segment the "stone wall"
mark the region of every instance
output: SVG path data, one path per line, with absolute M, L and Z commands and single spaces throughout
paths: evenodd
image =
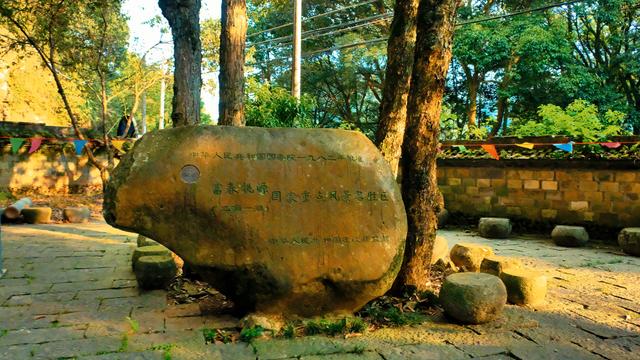
M 77 156 L 72 144 L 43 144 L 39 150 L 32 154 L 28 154 L 28 145 L 24 145 L 17 154 L 12 154 L 10 145 L 5 143 L 0 148 L 0 191 L 6 191 L 16 194 L 45 194 L 79 192 L 101 191 L 101 181 L 99 171 L 89 164 L 86 156 Z
M 474 216 L 502 216 L 542 223 L 592 225 L 615 228 L 640 226 L 640 165 L 632 162 L 556 161 L 505 161 L 483 160 L 478 161 L 460 160 L 447 160 L 439 162 L 438 181 L 445 200 L 446 208 L 451 212 Z

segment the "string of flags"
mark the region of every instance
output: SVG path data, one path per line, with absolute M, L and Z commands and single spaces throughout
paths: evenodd
M 547 146 L 551 145 L 558 149 L 569 153 L 573 153 L 575 145 L 600 145 L 609 149 L 616 149 L 622 146 L 622 144 L 633 144 L 640 143 L 640 141 L 629 141 L 607 142 L 578 142 L 568 141 L 570 142 L 553 144 L 547 143 L 533 143 L 527 142 L 512 144 L 468 144 L 467 146 L 479 146 L 489 154 L 493 159 L 500 160 L 500 156 L 497 150 L 497 146 L 515 146 L 531 150 L 532 149 L 537 146 Z M 467 147 L 464 145 L 450 144 L 443 144 L 443 146 L 450 147 L 454 147 L 463 152 L 467 151 Z
M 88 140 L 82 139 L 67 139 L 51 138 L 35 137 L 29 138 L 1 137 L 2 138 L 9 138 L 11 149 L 13 154 L 17 154 L 20 149 L 28 139 L 29 143 L 29 147 L 28 154 L 33 154 L 40 148 L 44 140 L 53 140 L 73 143 L 75 149 L 76 155 L 81 156 L 88 142 L 95 141 L 93 138 Z M 124 152 L 123 148 L 126 140 L 116 139 L 111 139 L 110 144 L 120 152 Z

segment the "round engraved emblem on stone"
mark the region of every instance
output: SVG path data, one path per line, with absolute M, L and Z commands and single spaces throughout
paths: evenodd
M 189 184 L 193 184 L 197 182 L 200 176 L 200 172 L 198 168 L 196 166 L 192 165 L 187 165 L 182 168 L 181 173 L 181 177 L 182 181 Z

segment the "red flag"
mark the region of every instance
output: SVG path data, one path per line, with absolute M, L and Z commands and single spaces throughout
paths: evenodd
M 30 141 L 31 144 L 28 153 L 31 154 L 39 149 L 43 139 L 41 138 L 31 138 Z
M 621 145 L 621 143 L 619 142 L 608 142 L 606 143 L 601 143 L 601 145 L 610 149 L 614 149 L 620 147 Z
M 495 146 L 493 145 L 481 145 L 482 148 L 488 153 L 496 160 L 499 160 L 500 158 Z

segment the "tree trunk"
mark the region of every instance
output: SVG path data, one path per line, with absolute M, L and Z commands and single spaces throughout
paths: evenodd
M 513 68 L 519 61 L 521 57 L 512 54 L 507 63 L 504 70 L 505 73 L 501 82 L 499 86 L 498 93 L 496 123 L 489 136 L 489 137 L 493 137 L 497 135 L 502 127 L 504 126 L 506 114 L 506 110 L 508 106 L 508 96 L 505 94 L 509 85 L 510 85 L 512 77 L 512 72 Z
M 468 93 L 469 103 L 467 111 L 468 123 L 469 126 L 477 126 L 477 101 L 478 91 L 480 84 L 480 78 L 478 75 L 477 69 L 475 69 L 473 75 L 469 71 L 468 82 L 469 82 L 468 89 Z
M 421 0 L 418 13 L 415 57 L 408 103 L 408 115 L 402 153 L 403 174 L 402 193 L 408 219 L 408 233 L 403 263 L 394 288 L 419 291 L 429 289 L 430 264 L 437 227 L 437 215 L 442 206 L 441 197 L 437 184 L 436 169 L 440 116 L 446 76 L 451 58 L 451 50 L 456 10 L 461 0 Z
M 380 118 L 376 138 L 376 142 L 382 154 L 390 165 L 395 176 L 397 176 L 402 149 L 403 138 L 406 125 L 407 105 L 413 64 L 416 33 L 416 20 L 419 0 L 396 1 L 387 52 L 387 65 L 382 99 L 380 109 Z
M 247 26 L 246 0 L 222 0 L 222 12 L 220 42 L 220 68 L 219 79 L 220 93 L 219 114 L 219 125 L 245 126 L 244 109 L 244 71 L 245 49 Z
M 201 75 L 201 48 L 199 14 L 201 6 L 201 0 L 159 0 L 158 3 L 164 16 L 168 21 L 171 28 L 174 45 L 174 57 L 175 61 L 172 108 L 173 107 L 171 116 L 174 127 L 200 123 L 200 107 L 202 82 Z

